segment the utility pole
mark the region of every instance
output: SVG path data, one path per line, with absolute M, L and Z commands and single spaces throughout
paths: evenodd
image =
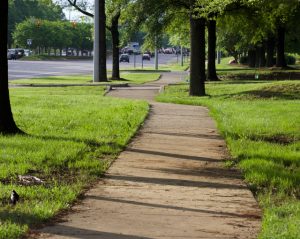
M 99 65 L 100 61 L 99 50 L 99 42 L 100 38 L 99 29 L 99 0 L 95 0 L 94 12 L 94 51 L 93 62 L 94 66 L 93 73 L 93 82 L 100 82 Z
M 181 51 L 180 49 L 181 53 L 181 66 L 185 65 L 184 64 L 183 51 L 183 47 L 181 44 Z
M 158 46 L 157 41 L 157 37 L 155 37 L 155 70 L 158 70 L 158 51 L 157 44 Z

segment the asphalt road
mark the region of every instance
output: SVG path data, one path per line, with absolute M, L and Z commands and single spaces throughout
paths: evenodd
M 59 61 L 18 61 L 20 60 L 13 61 L 8 61 L 9 76 L 9 80 L 29 78 L 45 77 L 50 76 L 69 75 L 88 74 L 92 74 L 93 70 L 93 62 L 90 60 L 81 60 Z M 177 61 L 177 55 L 169 55 L 159 54 L 159 64 L 165 64 Z M 134 68 L 134 57 L 130 55 L 130 63 L 123 62 L 119 64 L 122 71 L 122 69 Z M 136 69 L 142 69 L 141 59 L 141 55 L 136 55 Z M 150 61 L 143 60 L 143 64 L 145 67 L 154 66 L 154 59 L 153 57 Z M 107 67 L 109 71 L 112 67 L 112 60 L 108 58 L 107 63 Z

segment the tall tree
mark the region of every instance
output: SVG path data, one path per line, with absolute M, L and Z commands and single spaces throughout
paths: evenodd
M 218 81 L 219 79 L 216 72 L 216 29 L 216 20 L 214 19 L 210 19 L 208 22 L 208 62 L 207 79 L 210 81 Z
M 9 0 L 8 24 L 8 45 L 11 46 L 13 42 L 12 41 L 12 35 L 15 29 L 16 24 L 21 22 L 28 18 L 33 17 L 40 19 L 53 21 L 57 20 L 61 20 L 65 18 L 62 9 L 59 5 L 55 3 L 51 0 Z
M 6 56 L 7 54 L 7 43 L 8 21 L 8 0 L 3 0 L 0 5 L 0 22 L 1 26 L 0 31 L 0 55 L 2 56 L 0 59 L 0 117 L 0 133 L 5 134 L 10 134 L 21 133 L 22 131 L 17 127 L 12 114 L 9 95 L 8 82 L 8 65 Z

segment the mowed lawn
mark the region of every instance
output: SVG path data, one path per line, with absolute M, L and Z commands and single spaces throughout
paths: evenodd
M 242 170 L 245 180 L 257 198 L 263 210 L 263 220 L 260 238 L 280 238 L 293 239 L 300 238 L 300 120 L 300 81 L 226 81 L 206 84 L 208 97 L 188 97 L 188 85 L 171 86 L 166 88 L 165 93 L 157 97 L 158 101 L 206 106 L 211 110 L 211 114 L 216 120 L 220 131 L 226 140 L 232 157 L 231 161 L 226 162 L 226 166 L 236 166 Z
M 123 100 L 107 97 L 103 97 L 104 87 L 98 86 L 91 87 L 87 86 L 83 87 L 36 88 L 15 88 L 10 90 L 13 113 L 18 126 L 24 131 L 27 135 L 9 136 L 0 136 L 0 239 L 7 239 L 19 238 L 27 232 L 29 227 L 41 223 L 57 214 L 61 209 L 68 208 L 85 189 L 89 185 L 103 174 L 110 164 L 133 136 L 146 117 L 148 110 L 147 102 Z M 42 180 L 42 184 L 29 184 L 19 179 L 19 175 L 29 175 L 34 176 Z M 20 196 L 20 200 L 15 207 L 9 204 L 10 193 L 14 188 Z
M 24 79 L 10 80 L 10 84 L 14 85 L 23 84 L 39 85 L 64 84 L 93 84 L 93 79 L 91 75 L 74 75 L 72 76 L 56 76 L 40 78 Z M 121 72 L 121 80 L 110 80 L 107 82 L 100 82 L 95 84 L 118 84 L 122 83 L 137 84 L 142 84 L 153 81 L 157 80 L 159 78 L 160 74 L 155 72 L 154 73 L 133 71 L 131 72 Z

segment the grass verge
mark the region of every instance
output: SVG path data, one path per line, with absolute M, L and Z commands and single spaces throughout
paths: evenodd
M 148 111 L 148 106 L 147 102 L 115 99 L 103 96 L 104 88 L 100 86 L 94 87 L 41 88 L 33 88 L 11 89 L 11 98 L 15 119 L 20 128 L 25 131 L 28 135 L 6 136 L 0 136 L 0 239 L 8 239 L 19 238 L 27 232 L 29 227 L 44 222 L 55 215 L 61 210 L 70 206 L 87 185 L 99 178 L 135 133 L 146 116 Z M 9 204 L 10 191 L 14 189 L 20 194 L 20 201 L 15 207 Z M 18 175 L 29 175 L 37 177 L 44 182 L 33 184 L 20 179 Z
M 26 79 L 11 80 L 9 84 L 16 85 L 20 84 L 31 85 L 38 85 L 42 84 L 46 85 L 57 84 L 92 84 L 92 76 L 90 75 L 76 75 L 72 76 L 56 76 L 40 78 Z M 155 73 L 139 72 L 138 73 L 132 72 L 122 72 L 121 75 L 122 80 L 111 80 L 107 82 L 96 83 L 99 84 L 118 84 L 122 83 L 139 84 L 143 84 L 149 82 L 154 81 L 158 79 L 160 75 L 159 73 Z
M 218 123 L 218 127 L 225 138 L 233 160 L 226 164 L 239 167 L 243 172 L 245 180 L 258 199 L 264 212 L 260 238 L 299 238 L 300 232 L 300 119 L 300 81 L 282 81 L 270 82 L 252 81 L 228 81 L 228 82 L 207 83 L 207 97 L 188 97 L 188 85 L 173 86 L 167 87 L 165 93 L 157 97 L 158 101 L 186 104 L 207 106 Z

